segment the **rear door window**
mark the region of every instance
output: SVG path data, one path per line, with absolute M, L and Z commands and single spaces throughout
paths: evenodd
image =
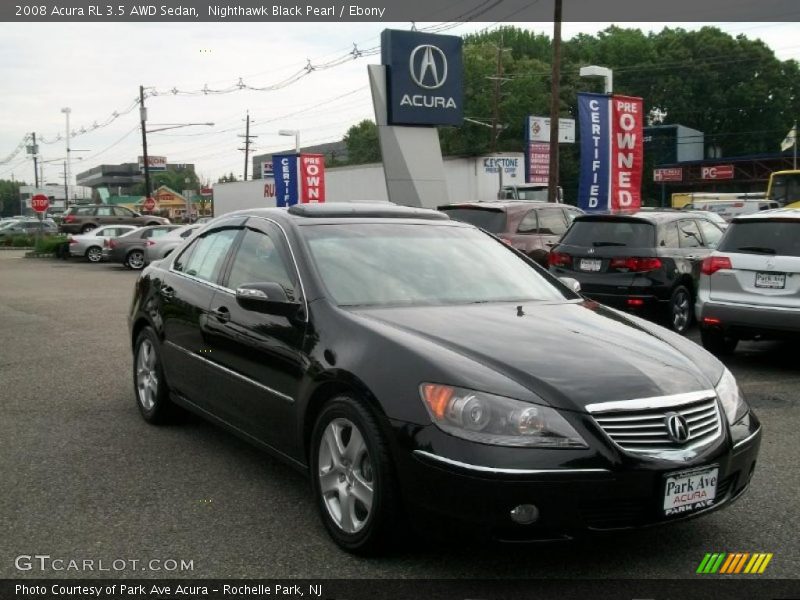
M 696 248 L 703 247 L 703 240 L 701 236 L 699 228 L 694 220 L 684 220 L 678 222 L 679 238 L 681 248 Z
M 563 212 L 560 208 L 549 208 L 545 209 L 538 209 L 539 227 L 539 233 L 546 235 L 563 235 L 567 228 L 567 224 Z
M 660 245 L 669 248 L 679 248 L 679 236 L 677 224 L 678 223 L 673 222 L 667 223 L 663 226 L 663 237 Z
M 447 214 L 451 219 L 468 223 L 492 233 L 502 233 L 506 231 L 507 225 L 507 217 L 505 211 L 496 209 L 464 207 L 454 208 L 445 207 L 439 210 Z
M 775 221 L 746 220 L 748 221 L 735 222 L 730 225 L 718 249 L 724 252 L 792 256 L 796 257 L 800 256 L 800 221 Z
M 76 216 L 93 216 L 95 209 L 94 207 L 77 207 L 73 209 L 72 214 Z
M 706 247 L 712 248 L 716 248 L 723 234 L 722 230 L 714 224 L 709 221 L 703 220 L 698 220 L 697 223 L 703 236 Z
M 651 248 L 655 246 L 655 226 L 649 222 L 624 219 L 576 219 L 562 241 L 563 244 L 587 247 L 618 247 Z
M 113 215 L 113 211 L 112 207 L 108 206 L 104 206 L 102 207 L 98 207 L 97 210 L 96 215 L 99 216 L 105 217 L 109 217 Z
M 538 232 L 538 219 L 536 210 L 530 210 L 524 217 L 521 221 L 518 227 L 518 233 L 524 233 L 529 234 Z

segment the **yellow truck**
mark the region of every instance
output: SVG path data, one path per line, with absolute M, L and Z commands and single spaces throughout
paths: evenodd
M 768 200 L 776 202 L 783 207 L 800 208 L 800 170 L 784 170 L 771 173 L 769 180 L 766 196 Z

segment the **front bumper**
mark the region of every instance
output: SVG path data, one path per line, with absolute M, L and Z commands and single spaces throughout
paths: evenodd
M 721 330 L 728 334 L 746 337 L 761 335 L 768 337 L 779 337 L 786 334 L 800 334 L 800 310 L 796 309 L 743 304 L 725 303 L 698 300 L 695 311 L 701 326 L 707 327 L 712 326 Z
M 730 504 L 746 490 L 754 470 L 760 445 L 761 431 L 757 418 L 751 413 L 730 430 L 738 441 L 734 444 L 728 436 L 718 449 L 691 462 L 646 461 L 614 456 L 614 452 L 604 450 L 588 462 L 570 459 L 572 450 L 539 450 L 549 463 L 561 465 L 544 468 L 490 467 L 473 460 L 458 460 L 424 448 L 413 449 L 398 467 L 405 500 L 414 521 L 423 529 L 446 527 L 481 537 L 510 541 L 530 541 L 574 538 L 587 533 L 644 527 L 680 521 L 720 509 Z M 719 468 L 717 494 L 713 504 L 705 508 L 666 517 L 663 508 L 665 477 L 669 474 L 706 466 L 715 465 Z M 533 504 L 539 509 L 539 520 L 532 524 L 520 526 L 509 516 L 513 508 L 522 504 Z

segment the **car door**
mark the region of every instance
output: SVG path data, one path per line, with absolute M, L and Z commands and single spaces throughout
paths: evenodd
M 275 282 L 281 285 L 290 300 L 302 301 L 299 277 L 284 234 L 276 225 L 262 219 L 250 219 L 230 262 L 223 280 L 224 290 L 216 290 L 212 301 L 208 340 L 210 348 L 208 359 L 216 366 L 212 370 L 215 411 L 235 427 L 283 452 L 292 451 L 295 440 L 295 400 L 305 364 L 302 348 L 306 325 L 303 315 L 290 317 L 243 309 L 236 301 L 235 290 L 243 284 Z
M 115 216 L 114 211 L 114 207 L 110 206 L 98 206 L 96 210 L 95 216 L 97 221 L 98 226 L 113 224 L 118 222 Z
M 695 219 L 682 219 L 677 222 L 680 247 L 677 252 L 681 257 L 689 263 L 693 277 L 696 283 L 699 277 L 702 260 L 710 253 L 710 249 L 706 246 L 699 227 Z
M 164 342 L 163 349 L 165 375 L 171 389 L 201 408 L 208 410 L 210 406 L 209 397 L 215 392 L 206 388 L 209 347 L 205 339 L 211 301 L 218 287 L 217 283 L 230 250 L 241 229 L 235 226 L 224 226 L 209 231 L 195 240 L 175 258 L 156 285 L 160 306 L 158 313 L 163 317 Z

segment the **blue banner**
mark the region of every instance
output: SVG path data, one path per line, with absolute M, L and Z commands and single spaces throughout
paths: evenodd
M 297 204 L 299 195 L 298 190 L 299 186 L 298 173 L 298 154 L 277 154 L 272 156 L 273 169 L 275 182 L 276 204 L 279 207 L 285 207 Z
M 610 121 L 611 97 L 604 94 L 578 93 L 578 108 L 580 139 L 580 169 L 578 206 L 585 211 L 606 211 L 610 209 L 611 142 L 611 125 Z

